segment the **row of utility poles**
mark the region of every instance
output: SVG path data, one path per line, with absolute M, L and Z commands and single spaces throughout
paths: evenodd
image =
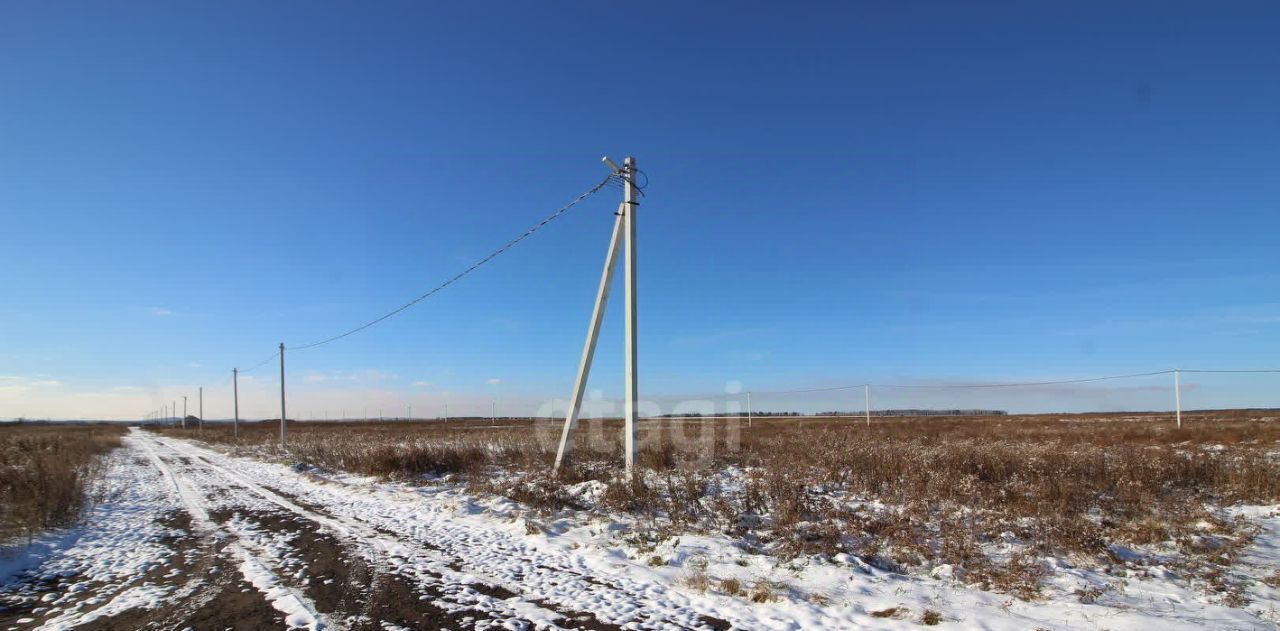
M 287 447 L 287 430 L 285 359 L 285 344 L 281 342 L 278 347 L 280 378 L 280 406 L 279 429 L 279 441 L 281 447 Z M 239 373 L 238 368 L 233 368 L 233 435 L 238 438 L 239 433 L 238 379 Z M 496 401 L 491 403 L 491 423 L 496 423 Z M 444 420 L 449 421 L 448 403 L 444 402 Z M 412 418 L 412 405 L 407 408 L 410 418 Z M 379 409 L 379 418 L 382 419 L 382 411 Z M 345 408 L 341 414 L 345 420 Z M 366 410 L 365 419 L 369 419 Z M 326 421 L 328 414 L 326 410 Z
M 625 293 L 624 347 L 625 351 L 624 460 L 628 474 L 633 471 L 637 454 L 636 434 L 639 398 L 637 324 L 637 277 L 636 216 L 643 193 L 635 178 L 640 174 L 633 157 L 627 157 L 621 167 L 605 156 L 602 161 L 623 184 L 623 199 L 618 208 L 604 267 L 568 412 L 565 419 L 555 465 L 557 470 L 567 458 L 578 419 L 611 284 L 618 259 L 622 259 Z M 281 342 L 278 348 L 280 379 L 279 439 L 281 447 L 287 446 L 287 422 L 285 375 L 285 344 Z M 233 367 L 233 431 L 238 438 L 239 432 L 238 383 L 239 369 Z M 491 422 L 496 423 L 496 401 L 491 404 Z M 444 405 L 444 420 L 449 421 L 447 401 Z M 183 428 L 186 420 L 186 399 L 184 395 Z M 201 387 L 201 426 L 203 422 Z M 167 406 L 160 414 L 168 414 Z
M 188 416 L 187 406 L 188 402 L 188 395 L 181 395 L 183 404 L 182 407 L 183 412 L 181 418 L 175 418 L 177 406 L 176 400 L 170 405 L 164 405 L 160 410 L 154 411 L 146 415 L 146 419 L 161 420 L 180 426 L 185 429 Z M 203 429 L 203 387 L 198 387 L 198 414 L 196 418 L 199 428 Z

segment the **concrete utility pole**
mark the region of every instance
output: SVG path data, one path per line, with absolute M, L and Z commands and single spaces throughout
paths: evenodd
M 869 384 L 864 384 L 864 392 L 865 414 L 865 421 L 868 428 L 870 427 L 870 409 L 869 388 Z
M 182 396 L 184 404 L 183 407 L 182 424 L 182 428 L 185 429 L 186 427 L 185 423 L 188 415 L 187 408 L 187 401 L 188 397 L 185 395 Z
M 636 428 L 638 407 L 637 280 L 636 216 L 638 211 L 640 192 L 635 183 L 635 177 L 638 171 L 634 157 L 625 158 L 622 168 L 607 157 L 601 161 L 624 181 L 624 199 L 617 212 L 614 226 L 581 359 L 562 433 L 554 467 L 559 470 L 572 447 L 572 437 L 578 421 L 584 392 L 591 366 L 620 248 L 625 237 L 625 368 L 624 431 L 624 460 L 628 475 L 633 474 L 636 455 Z
M 1180 397 L 1180 371 L 1176 369 L 1174 370 L 1175 386 L 1175 395 L 1176 417 L 1177 428 L 1182 428 L 1182 419 Z
M 280 367 L 280 405 L 281 409 L 280 428 L 280 444 L 283 449 L 287 444 L 286 415 L 285 394 L 285 347 L 282 341 L 279 345 Z
M 175 427 L 178 425 L 178 422 L 176 410 L 176 400 L 174 400 L 170 409 L 173 417 L 173 423 Z M 184 429 L 186 424 L 183 424 Z
M 636 456 L 636 429 L 638 397 L 637 290 L 637 263 L 636 218 L 639 202 L 639 193 L 635 183 L 636 166 L 634 157 L 627 157 L 624 161 L 624 168 L 628 176 L 625 188 L 626 252 L 626 348 L 625 459 L 626 471 L 628 475 L 633 473 Z
M 747 405 L 748 425 L 749 429 L 752 425 L 753 415 L 751 401 L 751 392 L 748 391 L 746 394 L 747 400 Z
M 198 391 L 198 397 L 199 419 L 199 423 L 198 427 L 201 431 L 203 428 L 203 387 L 201 386 Z
M 238 409 L 238 369 L 233 368 L 233 434 L 235 438 L 238 438 L 238 424 L 239 420 Z
M 496 400 L 491 403 L 491 425 L 496 425 Z

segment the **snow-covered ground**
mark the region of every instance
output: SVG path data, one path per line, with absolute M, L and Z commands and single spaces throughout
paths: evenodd
M 408 485 L 228 456 L 185 441 L 134 431 L 110 458 L 107 495 L 80 530 L 53 534 L 29 548 L 11 551 L 0 564 L 7 600 L 24 604 L 0 619 L 5 628 L 133 627 L 109 622 L 168 620 L 207 615 L 210 608 L 241 607 L 272 626 L 302 628 L 433 628 L 906 629 L 937 621 L 942 628 L 1017 629 L 1267 629 L 1280 622 L 1280 591 L 1259 582 L 1245 608 L 1223 606 L 1158 565 L 1129 576 L 1102 577 L 1059 560 L 1045 599 L 1029 602 L 964 586 L 940 571 L 933 577 L 907 576 L 877 569 L 849 557 L 788 561 L 746 553 L 724 536 L 683 536 L 644 550 L 628 542 L 633 523 L 574 515 L 547 520 L 503 498 L 472 496 L 455 484 Z M 1270 577 L 1280 565 L 1280 506 L 1235 508 L 1258 523 L 1262 531 L 1237 565 L 1250 576 Z M 1087 605 L 1073 592 L 1082 584 L 1097 584 L 1098 597 Z M 715 578 L 709 590 L 696 591 L 688 586 L 692 574 Z M 723 579 L 736 579 L 745 594 L 729 596 L 721 587 Z M 266 606 L 243 602 L 247 592 Z M 752 589 L 769 597 L 751 602 Z

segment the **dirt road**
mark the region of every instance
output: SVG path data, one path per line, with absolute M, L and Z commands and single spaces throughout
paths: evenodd
M 449 500 L 224 456 L 189 443 L 135 430 L 112 458 L 106 495 L 75 540 L 4 588 L 0 628 L 85 629 L 159 628 L 230 629 L 295 628 L 324 629 L 510 629 L 531 628 L 616 629 L 629 625 L 647 628 L 696 629 L 730 628 L 730 624 L 703 614 L 686 599 L 660 585 L 636 580 L 560 550 L 541 548 L 501 528 L 487 527 L 484 520 L 456 519 L 459 507 Z

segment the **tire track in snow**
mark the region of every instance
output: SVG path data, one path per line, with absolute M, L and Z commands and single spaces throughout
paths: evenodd
M 267 556 L 259 551 L 255 554 L 236 534 L 220 527 L 211 519 L 200 494 L 166 462 L 159 456 L 152 439 L 135 430 L 133 436 L 152 463 L 172 485 L 183 506 L 192 517 L 194 528 L 210 535 L 223 534 L 230 540 L 225 549 L 240 559 L 239 568 L 244 578 L 266 597 L 273 607 L 286 615 L 286 624 L 292 628 L 303 628 L 318 631 L 335 627 L 316 611 L 315 606 L 297 590 L 282 583 L 277 576 Z
M 575 616 L 547 608 L 535 602 L 512 599 L 518 592 L 500 586 L 480 584 L 471 572 L 460 572 L 455 569 L 457 560 L 428 547 L 421 542 L 407 542 L 358 520 L 333 517 L 300 505 L 236 472 L 211 461 L 204 454 L 188 449 L 184 443 L 146 436 L 153 448 L 160 448 L 187 462 L 192 479 L 208 486 L 214 493 L 225 488 L 226 482 L 248 491 L 269 503 L 318 524 L 327 531 L 357 545 L 373 568 L 415 580 L 433 599 L 433 603 L 449 614 L 477 613 L 505 620 L 521 627 L 530 622 L 538 628 L 559 629 L 555 621 Z M 494 621 L 477 621 L 478 625 L 505 628 L 502 620 Z M 214 480 L 200 478 L 200 469 L 210 471 L 223 485 Z
M 349 513 L 328 515 L 290 500 L 240 471 L 218 463 L 228 458 L 180 440 L 154 437 L 148 439 L 218 474 L 275 505 L 313 520 L 398 562 L 401 573 L 424 569 L 455 585 L 481 582 L 521 596 L 522 602 L 493 599 L 497 605 L 540 626 L 554 627 L 553 621 L 571 619 L 585 611 L 606 625 L 625 625 L 640 628 L 682 629 L 727 629 L 728 624 L 695 612 L 687 600 L 656 585 L 619 576 L 608 577 L 607 582 L 593 578 L 580 560 L 559 558 L 532 550 L 495 531 L 480 532 L 461 524 L 447 524 L 451 532 L 441 536 L 440 525 L 415 522 L 408 536 L 390 534 L 390 529 L 406 526 L 390 521 L 379 526 L 373 521 L 386 511 L 371 506 L 333 505 Z M 408 499 L 420 502 L 422 497 L 414 496 Z

